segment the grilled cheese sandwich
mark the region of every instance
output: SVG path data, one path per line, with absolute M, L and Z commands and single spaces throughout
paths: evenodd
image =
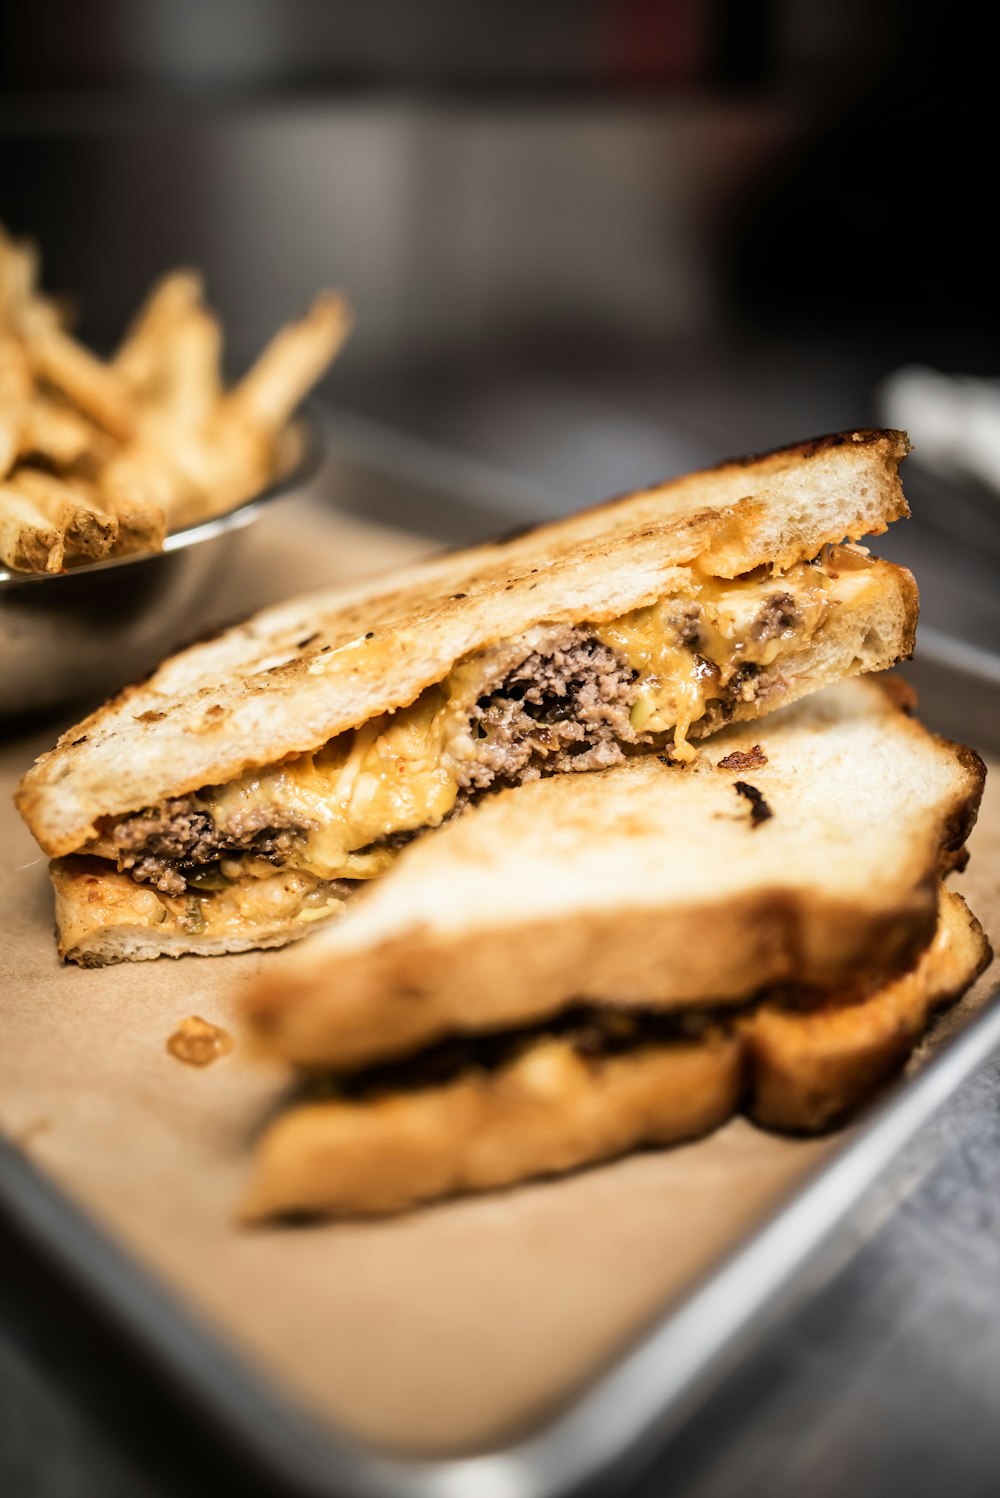
M 907 444 L 898 433 L 855 433 L 708 471 L 544 527 L 524 537 L 442 557 L 370 588 L 282 606 L 169 660 L 152 677 L 73 729 L 23 778 L 17 802 L 47 853 L 86 856 L 167 898 L 195 901 L 206 932 L 216 929 L 215 905 L 236 886 L 296 872 L 326 887 L 330 915 L 340 909 L 342 892 L 385 872 L 403 843 L 448 819 L 488 791 L 554 774 L 595 771 L 653 751 L 681 764 L 695 761 L 695 744 L 730 721 L 755 718 L 845 676 L 886 667 L 912 649 L 918 599 L 908 572 L 868 556 L 852 543 L 906 511 L 896 471 Z M 206 950 L 190 916 L 186 950 Z M 148 941 L 128 943 L 130 957 L 159 941 L 151 931 Z M 302 920 L 288 916 L 287 939 L 302 933 Z M 235 943 L 240 921 L 226 918 Z
M 226 881 L 274 875 L 274 859 L 225 849 L 228 842 L 238 849 L 241 827 L 270 825 L 297 829 L 280 865 L 326 879 L 368 879 L 384 872 L 392 857 L 391 839 L 441 824 L 469 784 L 468 770 L 492 749 L 490 730 L 469 716 L 477 702 L 496 688 L 496 664 L 488 652 L 459 664 L 441 684 L 427 688 L 411 706 L 383 715 L 337 737 L 317 751 L 249 771 L 226 785 L 201 789 L 190 800 L 213 824 L 217 837 L 206 842 L 204 859 L 181 856 L 158 880 L 167 891 L 182 877 L 197 889 L 210 889 L 198 864 L 210 869 L 216 889 Z M 696 575 L 655 603 L 601 624 L 581 623 L 579 630 L 611 651 L 627 685 L 628 723 L 621 725 L 621 749 L 662 748 L 675 760 L 690 762 L 696 754 L 687 739 L 703 730 L 711 708 L 732 718 L 775 682 L 762 672 L 810 646 L 826 620 L 879 586 L 883 567 L 857 548 L 835 547 L 814 563 L 797 565 L 785 573 L 725 581 Z M 120 868 L 135 868 L 135 845 L 120 838 L 131 830 L 127 822 L 84 847 L 83 851 L 116 859 Z M 544 702 L 530 724 L 535 771 L 543 771 L 549 748 Z

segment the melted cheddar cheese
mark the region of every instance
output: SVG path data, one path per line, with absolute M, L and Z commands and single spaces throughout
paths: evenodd
M 224 829 L 245 814 L 272 807 L 308 829 L 292 860 L 294 866 L 321 878 L 371 878 L 383 872 L 393 856 L 390 849 L 369 846 L 394 834 L 439 824 L 454 807 L 459 786 L 456 768 L 445 753 L 445 742 L 452 730 L 447 693 L 440 687 L 429 688 L 409 707 L 394 714 L 386 714 L 333 740 L 314 753 L 299 755 L 279 765 L 251 771 L 240 778 L 203 796 L 217 826 Z M 247 860 L 225 860 L 248 873 Z
M 768 575 L 727 581 L 695 572 L 689 590 L 595 627 L 595 636 L 625 659 L 640 677 L 640 694 L 632 713 L 633 728 L 642 733 L 674 732 L 673 753 L 676 758 L 694 758 L 686 740 L 689 729 L 703 716 L 710 700 L 719 698 L 742 665 L 771 666 L 782 654 L 808 645 L 826 614 L 832 579 L 821 567 L 801 563 L 777 578 Z
M 285 866 L 320 880 L 371 878 L 383 872 L 395 853 L 384 841 L 397 834 L 438 825 L 455 808 L 464 760 L 476 756 L 476 742 L 469 728 L 469 712 L 481 690 L 490 690 L 481 656 L 460 661 L 446 680 L 425 690 L 413 704 L 337 736 L 319 750 L 251 771 L 224 786 L 206 788 L 197 798 L 223 834 L 252 818 L 263 827 L 273 812 L 275 826 L 299 828 Z M 832 607 L 870 584 L 871 562 L 859 549 L 832 548 L 818 564 L 801 563 L 778 576 L 752 575 L 726 582 L 691 569 L 686 589 L 613 620 L 580 625 L 621 657 L 636 672 L 638 693 L 630 719 L 637 735 L 673 734 L 672 755 L 681 760 L 695 757 L 686 737 L 714 699 L 755 692 L 751 672 L 743 684 L 737 674 L 743 666 L 767 667 L 809 643 Z M 273 877 L 273 862 L 238 854 L 221 860 L 219 884 Z

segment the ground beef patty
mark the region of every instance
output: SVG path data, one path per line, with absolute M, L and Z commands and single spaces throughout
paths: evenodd
M 572 630 L 545 653 L 534 652 L 512 670 L 494 691 L 478 700 L 472 714 L 472 732 L 478 739 L 475 756 L 463 762 L 459 778 L 466 793 L 481 791 L 497 783 L 516 784 L 540 778 L 543 773 L 594 770 L 614 765 L 623 758 L 622 744 L 638 742 L 629 714 L 638 694 L 636 673 L 606 646 L 581 630 Z
M 800 629 L 802 622 L 802 614 L 791 594 L 787 592 L 777 592 L 766 600 L 751 628 L 750 637 L 754 642 L 764 642 L 778 637 L 790 630 Z
M 660 1011 L 580 1004 L 531 1024 L 506 1030 L 451 1035 L 412 1054 L 341 1073 L 317 1073 L 300 1079 L 296 1101 L 308 1102 L 343 1096 L 357 1102 L 447 1085 L 464 1074 L 500 1071 L 539 1042 L 566 1041 L 583 1061 L 598 1064 L 605 1059 L 646 1048 L 701 1040 L 714 1025 L 727 1022 L 732 1010 L 699 1009 Z
M 475 705 L 470 722 L 476 753 L 459 766 L 459 808 L 489 787 L 538 779 L 543 772 L 601 769 L 622 760 L 622 744 L 639 742 L 628 715 L 637 695 L 636 674 L 615 653 L 582 630 L 569 630 L 543 652 L 533 652 Z M 221 830 L 195 797 L 186 795 L 122 820 L 110 829 L 121 869 L 169 894 L 184 894 L 188 876 L 231 855 L 249 854 L 281 866 L 293 852 L 296 839 L 306 828 L 282 819 L 274 806 L 244 814 Z M 391 834 L 383 843 L 398 847 L 417 834 L 413 830 Z
M 280 866 L 291 853 L 297 833 L 303 830 L 294 824 L 276 827 L 274 810 L 250 813 L 220 832 L 210 815 L 190 797 L 170 799 L 160 808 L 126 818 L 110 830 L 117 850 L 119 868 L 130 872 L 135 880 L 149 882 L 166 894 L 182 894 L 188 889 L 184 875 L 236 853 L 249 853 Z

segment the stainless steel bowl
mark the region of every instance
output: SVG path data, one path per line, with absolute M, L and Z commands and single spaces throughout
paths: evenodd
M 9 719 L 105 694 L 142 674 L 182 641 L 193 638 L 203 625 L 222 571 L 232 567 L 241 534 L 271 501 L 304 487 L 317 471 L 322 455 L 320 424 L 314 406 L 297 422 L 298 452 L 293 466 L 268 488 L 224 514 L 168 535 L 162 552 L 80 565 L 56 575 L 21 575 L 0 569 L 0 718 Z

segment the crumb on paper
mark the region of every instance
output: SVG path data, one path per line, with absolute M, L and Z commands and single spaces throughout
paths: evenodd
M 182 1020 L 177 1029 L 166 1041 L 166 1050 L 182 1063 L 199 1067 L 204 1067 L 232 1051 L 234 1043 L 231 1035 L 223 1028 L 205 1020 L 198 1016 L 192 1015 Z

